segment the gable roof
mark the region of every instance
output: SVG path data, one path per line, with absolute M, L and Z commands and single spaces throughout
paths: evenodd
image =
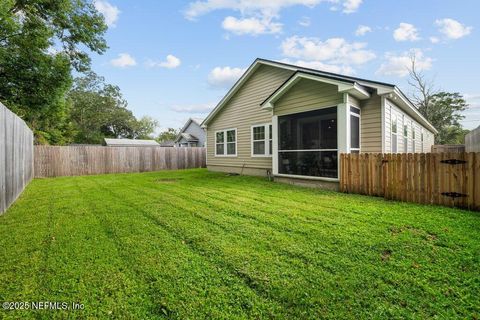
M 313 77 L 318 77 L 318 79 L 326 79 L 351 84 L 365 90 L 370 93 L 375 92 L 379 95 L 384 95 L 389 94 L 392 99 L 399 103 L 402 109 L 403 109 L 430 130 L 435 133 L 438 131 L 422 116 L 418 110 L 402 91 L 394 84 L 338 74 L 289 64 L 265 59 L 257 58 L 249 67 L 206 118 L 201 125 L 205 128 L 208 124 L 258 68 L 260 65 L 266 65 L 293 71 L 293 75 L 282 84 L 276 91 L 280 90 L 292 77 L 300 75 L 309 75 Z M 276 93 L 274 92 L 269 98 L 270 98 Z M 269 99 L 267 99 L 262 105 Z
M 179 132 L 179 133 L 177 136 L 174 141 L 175 143 L 179 141 L 182 137 L 182 135 L 192 122 L 201 127 L 202 125 L 203 119 L 199 118 L 196 118 L 190 117 L 185 124 Z M 197 141 L 199 140 L 195 137 L 193 138 L 195 139 L 190 141 Z M 184 137 L 187 141 L 189 141 L 188 139 Z

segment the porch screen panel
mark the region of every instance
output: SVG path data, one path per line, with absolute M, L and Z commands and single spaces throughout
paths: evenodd
M 307 112 L 281 116 L 278 120 L 279 149 L 278 153 L 279 169 L 279 174 L 284 174 L 308 176 L 334 178 L 338 177 L 337 113 L 337 108 L 333 107 Z

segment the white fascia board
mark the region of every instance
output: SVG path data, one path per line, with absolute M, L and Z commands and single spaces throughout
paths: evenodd
M 430 123 L 418 110 L 402 92 L 396 87 L 395 86 L 394 92 L 395 96 L 399 98 L 401 102 L 405 105 L 408 110 L 413 112 L 413 114 L 417 119 L 418 120 L 432 132 L 435 134 L 439 132 L 430 124 Z

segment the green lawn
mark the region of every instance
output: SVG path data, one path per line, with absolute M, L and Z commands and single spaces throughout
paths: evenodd
M 85 309 L 74 311 L 0 311 L 0 318 L 63 318 L 70 316 L 81 318 L 167 318 L 190 319 L 247 318 L 332 319 L 355 318 L 479 318 L 480 311 L 480 214 L 461 210 L 384 201 L 383 199 L 300 188 L 271 182 L 258 178 L 210 173 L 204 170 L 189 170 L 138 174 L 127 174 L 33 180 L 21 197 L 0 219 L 0 301 L 59 301 L 83 303 Z

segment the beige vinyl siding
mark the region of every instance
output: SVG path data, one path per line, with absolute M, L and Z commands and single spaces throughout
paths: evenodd
M 262 110 L 260 104 L 290 77 L 294 73 L 291 71 L 274 67 L 261 65 L 243 85 L 208 125 L 207 146 L 207 166 L 238 167 L 269 169 L 272 167 L 272 157 L 251 157 L 251 126 L 257 124 L 271 123 L 272 119 L 272 115 L 271 111 Z M 237 128 L 237 157 L 215 157 L 215 131 L 220 130 L 229 129 L 232 128 Z
M 392 115 L 396 113 L 398 122 L 397 129 L 397 153 L 404 153 L 404 118 L 408 128 L 407 145 L 407 152 L 413 152 L 412 143 L 412 123 L 415 128 L 416 136 L 416 146 L 415 151 L 416 153 L 423 152 L 431 152 L 431 147 L 433 144 L 434 137 L 433 133 L 413 119 L 399 108 L 393 101 L 386 99 L 385 102 L 385 152 L 392 152 L 391 147 L 391 123 Z M 423 128 L 424 138 L 423 150 L 422 151 L 421 134 Z
M 369 152 L 382 153 L 382 132 L 381 101 L 381 97 L 377 95 L 372 95 L 369 99 L 361 101 L 360 105 L 361 109 L 361 152 Z
M 348 103 L 353 106 L 356 107 L 360 108 L 361 104 L 360 100 L 359 100 L 355 97 L 350 94 L 348 96 Z
M 302 79 L 297 83 L 276 102 L 274 106 L 274 115 L 283 115 L 314 110 L 327 107 L 332 107 L 337 105 L 343 103 L 343 94 L 338 92 L 337 86 L 306 79 Z

